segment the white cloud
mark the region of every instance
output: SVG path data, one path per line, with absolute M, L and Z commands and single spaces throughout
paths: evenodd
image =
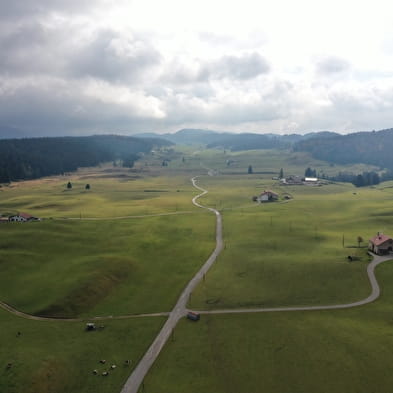
M 390 22 L 391 6 L 387 0 L 343 1 L 304 0 L 279 2 L 204 0 L 195 3 L 173 0 L 162 2 L 150 0 L 92 0 L 53 0 L 14 2 L 0 0 L 0 120 L 0 124 L 56 133 L 94 132 L 98 129 L 124 130 L 129 132 L 174 130 L 182 125 L 263 132 L 308 131 L 318 129 L 349 131 L 384 128 L 393 126 L 393 84 L 391 79 L 393 26 Z

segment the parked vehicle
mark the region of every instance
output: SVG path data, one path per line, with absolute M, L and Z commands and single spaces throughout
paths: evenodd
M 200 314 L 192 312 L 188 312 L 187 314 L 187 318 L 193 321 L 198 321 L 200 318 Z

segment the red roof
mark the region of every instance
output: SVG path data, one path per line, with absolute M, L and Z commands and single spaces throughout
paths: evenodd
M 277 196 L 279 195 L 273 192 L 274 191 L 267 190 L 265 191 L 260 194 L 261 196 L 264 195 L 270 195 Z
M 374 245 L 378 246 L 384 243 L 389 240 L 393 240 L 392 238 L 388 236 L 383 234 L 379 234 L 370 239 L 370 240 Z
M 26 219 L 34 218 L 32 216 L 26 213 L 20 213 L 17 215 Z

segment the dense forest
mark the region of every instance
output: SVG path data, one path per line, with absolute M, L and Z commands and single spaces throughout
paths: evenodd
M 122 160 L 125 166 L 132 167 L 139 154 L 150 152 L 154 146 L 170 145 L 171 142 L 155 138 L 140 138 L 110 135 L 96 135 L 85 137 L 69 137 L 17 139 L 8 139 L 0 140 L 0 183 L 25 179 L 31 179 L 73 171 L 80 167 L 94 166 L 106 161 Z
M 294 151 L 306 151 L 312 154 L 315 158 L 333 163 L 343 164 L 362 163 L 374 165 L 383 168 L 393 170 L 393 129 L 389 129 L 376 132 L 362 132 L 345 135 L 334 135 L 322 138 L 317 135 L 309 139 L 300 141 L 293 146 Z

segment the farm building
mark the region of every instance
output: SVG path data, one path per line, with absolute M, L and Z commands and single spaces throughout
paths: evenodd
M 387 254 L 392 251 L 393 251 L 393 238 L 390 237 L 381 233 L 378 233 L 378 234 L 369 240 L 369 242 L 368 249 L 376 254 L 382 255 L 383 254 Z
M 284 179 L 281 179 L 281 183 L 285 185 L 299 185 L 303 184 L 302 178 L 299 176 L 295 175 L 291 175 Z
M 266 202 L 278 200 L 279 197 L 278 194 L 274 193 L 274 192 L 269 190 L 265 190 L 265 191 L 261 193 L 259 197 L 257 199 L 258 202 Z
M 314 177 L 305 177 L 304 180 L 305 183 L 312 184 L 316 184 L 318 182 L 318 178 Z
M 8 219 L 9 221 L 14 222 L 20 222 L 35 221 L 39 221 L 40 219 L 36 217 L 30 215 L 26 213 L 19 213 L 16 215 L 10 216 Z

